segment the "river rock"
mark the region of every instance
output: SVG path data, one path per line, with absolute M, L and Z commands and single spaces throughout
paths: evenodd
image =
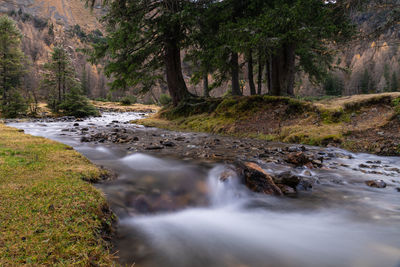
M 144 213 L 151 212 L 152 210 L 151 202 L 147 197 L 143 195 L 139 195 L 132 201 L 130 201 L 129 205 L 134 207 L 139 213 Z
M 290 171 L 285 171 L 274 177 L 273 178 L 273 179 L 276 184 L 281 184 L 294 188 L 296 188 L 300 182 L 301 179 Z
M 168 140 L 163 141 L 165 140 L 161 140 L 160 143 L 161 144 L 166 147 L 174 147 L 175 145 L 176 144 Z
M 285 161 L 289 163 L 293 164 L 297 166 L 302 166 L 307 165 L 307 164 L 312 162 L 312 160 L 303 152 L 296 152 L 292 153 L 289 153 Z
M 366 184 L 371 187 L 380 188 L 384 188 L 388 185 L 382 180 L 369 180 L 365 181 Z
M 281 190 L 275 183 L 272 177 L 267 173 L 258 165 L 252 162 L 246 162 L 244 163 L 238 163 L 237 166 L 238 172 L 243 178 L 246 186 L 251 190 L 255 192 L 267 194 L 271 195 L 275 195 L 282 196 L 283 194 Z
M 91 141 L 89 137 L 85 136 L 82 136 L 80 140 L 82 142 L 90 142 Z
M 159 150 L 165 148 L 163 146 L 155 145 L 148 145 L 150 146 L 146 146 L 145 149 L 148 150 Z

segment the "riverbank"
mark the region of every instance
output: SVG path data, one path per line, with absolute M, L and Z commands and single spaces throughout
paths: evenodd
M 175 108 L 169 107 L 164 108 L 152 117 L 133 122 L 142 125 L 173 130 L 216 133 L 230 136 L 255 138 L 265 140 L 321 146 L 334 146 L 344 148 L 356 152 L 365 152 L 383 155 L 400 155 L 400 93 L 385 93 L 383 94 L 359 95 L 314 102 L 311 102 L 283 97 L 259 96 L 220 99 L 196 100 L 190 103 L 186 103 Z
M 0 240 L 0 266 L 31 265 L 56 265 L 109 266 L 114 264 L 108 248 L 109 244 L 104 240 L 111 228 L 112 214 L 102 193 L 93 187 L 89 182 L 96 182 L 108 176 L 107 172 L 98 168 L 69 146 L 43 138 L 27 135 L 19 130 L 0 124 L 0 227 L 1 231 Z
M 398 157 L 381 157 L 368 154 L 354 154 L 340 149 L 302 146 L 254 139 L 228 137 L 203 133 L 186 133 L 139 126 L 127 122 L 144 117 L 137 113 L 104 113 L 102 117 L 87 118 L 83 120 L 69 119 L 44 119 L 18 122 L 8 121 L 9 125 L 22 129 L 27 133 L 55 140 L 69 145 L 95 163 L 113 171 L 120 178 L 95 185 L 104 192 L 110 207 L 118 218 L 112 242 L 119 263 L 125 266 L 230 266 L 234 265 L 263 266 L 266 261 L 272 266 L 322 266 L 337 261 L 337 255 L 346 255 L 347 259 L 337 265 L 351 265 L 359 259 L 359 255 L 373 255 L 363 266 L 392 265 L 398 261 L 398 254 L 394 255 L 398 248 L 398 212 L 396 204 L 398 200 L 400 164 Z M 318 262 L 306 251 L 316 252 L 324 256 Z M 307 229 L 299 229 L 298 221 L 306 222 Z M 332 251 L 332 244 L 336 244 L 343 251 Z M 321 235 L 309 235 L 321 228 Z M 344 225 L 344 232 L 334 227 Z M 359 234 L 349 239 L 349 232 Z M 347 240 L 353 240 L 354 244 L 350 248 Z M 288 250 L 291 244 L 296 246 L 296 250 Z M 323 241 L 312 239 L 322 235 Z M 238 235 L 237 229 L 247 229 Z M 295 259 L 286 263 L 280 259 Z M 210 253 L 210 247 L 219 253 Z M 272 256 L 266 255 L 264 251 L 270 251 Z M 243 250 L 243 243 L 250 249 Z M 226 246 L 227 242 L 238 246 Z M 358 253 L 360 246 L 366 249 Z M 236 255 L 226 258 L 220 255 Z M 361 231 L 360 223 L 366 227 Z

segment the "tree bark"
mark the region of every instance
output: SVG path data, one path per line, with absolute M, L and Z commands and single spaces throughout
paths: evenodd
M 262 60 L 261 51 L 259 51 L 258 60 L 258 70 L 257 87 L 257 94 L 260 95 L 262 94 L 262 82 L 263 66 L 264 66 Z
M 268 56 L 268 59 L 266 61 L 266 76 L 267 90 L 270 95 L 272 91 L 272 70 L 271 72 L 272 66 L 271 61 L 271 56 Z
M 294 96 L 294 91 L 295 71 L 295 45 L 293 44 L 287 44 L 285 48 L 285 59 L 287 72 L 286 87 L 286 91 L 287 95 L 292 96 Z
M 253 59 L 252 50 L 250 49 L 248 53 L 247 59 L 248 67 L 248 76 L 250 91 L 250 95 L 256 95 L 256 90 L 254 80 L 253 63 Z
M 239 61 L 238 57 L 238 53 L 234 52 L 231 53 L 231 58 L 230 62 L 231 66 L 231 75 L 232 95 L 238 96 L 242 95 L 240 88 L 239 81 L 239 65 L 238 61 Z
M 190 94 L 187 89 L 186 84 L 184 80 L 182 72 L 181 61 L 180 50 L 176 43 L 174 39 L 170 39 L 165 42 L 165 61 L 167 81 L 168 88 L 173 102 L 174 106 L 179 105 L 177 104 L 190 96 Z
M 61 62 L 58 62 L 58 99 L 60 104 L 62 100 L 61 96 L 61 92 L 62 88 L 61 90 L 62 77 L 61 74 L 62 76 L 61 69 Z
M 285 95 L 294 95 L 294 86 L 295 64 L 295 46 L 292 44 L 284 43 L 281 48 L 272 55 L 271 60 L 271 94 L 276 96 Z
M 203 96 L 206 97 L 210 97 L 209 92 L 210 92 L 209 87 L 208 79 L 208 75 L 207 73 L 203 75 Z
M 5 63 L 4 63 L 3 68 L 3 97 L 2 102 L 3 100 L 3 104 L 6 104 L 7 98 L 7 89 L 8 91 L 7 84 L 7 67 Z M 4 62 L 7 62 L 6 61 L 6 55 L 4 52 Z

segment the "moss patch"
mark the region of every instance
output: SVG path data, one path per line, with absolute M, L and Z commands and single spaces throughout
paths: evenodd
M 18 266 L 25 265 L 34 266 L 45 265 L 49 266 L 58 265 L 79 265 L 83 266 L 96 265 L 108 266 L 113 265 L 112 257 L 107 248 L 108 244 L 102 237 L 105 229 L 110 229 L 112 220 L 104 195 L 84 180 L 96 181 L 108 174 L 104 171 L 91 164 L 88 160 L 68 146 L 39 137 L 35 137 L 24 134 L 0 123 L 0 266 Z

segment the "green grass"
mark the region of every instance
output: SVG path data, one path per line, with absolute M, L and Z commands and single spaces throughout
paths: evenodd
M 104 196 L 87 181 L 96 181 L 108 174 L 104 171 L 91 164 L 88 160 L 68 146 L 42 138 L 26 135 L 15 129 L 0 124 L 0 266 L 69 266 L 74 265 L 85 266 L 92 265 L 109 266 L 114 264 L 108 249 L 108 243 L 102 238 L 106 230 L 111 230 L 112 216 L 109 210 Z

